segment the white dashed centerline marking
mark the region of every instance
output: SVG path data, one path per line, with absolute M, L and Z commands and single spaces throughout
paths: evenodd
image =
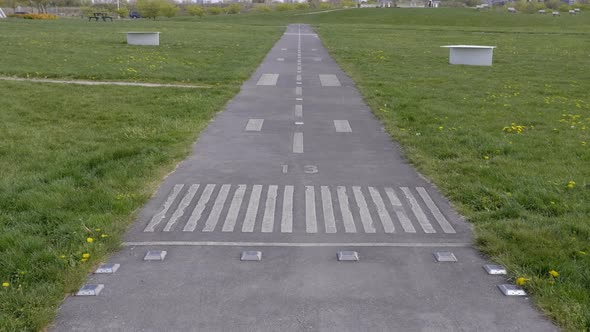
M 303 106 L 301 105 L 295 105 L 295 117 L 303 117 Z
M 339 87 L 342 85 L 341 84 L 337 76 L 333 74 L 321 74 L 320 73 L 319 78 L 323 87 Z
M 264 121 L 264 119 L 249 119 L 245 128 L 245 131 L 257 131 L 257 132 L 261 131 Z
M 345 132 L 349 133 L 353 131 L 352 130 L 348 120 L 334 120 L 334 125 L 336 132 Z
M 303 133 L 301 132 L 296 132 L 294 133 L 293 144 L 293 153 L 303 153 Z
M 258 81 L 257 84 L 259 86 L 276 86 L 279 76 L 279 74 L 262 74 L 262 75 Z

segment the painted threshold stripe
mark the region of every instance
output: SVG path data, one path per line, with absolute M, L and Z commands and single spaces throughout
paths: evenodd
M 165 232 L 171 231 L 174 227 L 179 218 L 183 216 L 186 208 L 190 204 L 200 185 L 198 184 L 194 184 L 190 186 L 190 187 L 177 208 L 163 230 Z
M 426 204 L 445 233 L 457 233 L 447 220 L 433 201 L 428 193 L 425 188 L 421 187 L 417 187 L 416 189 L 423 200 Z
M 436 243 L 422 243 L 410 242 L 406 243 L 402 242 L 396 243 L 313 243 L 307 242 L 299 243 L 277 242 L 225 242 L 203 241 L 150 241 L 146 242 L 123 242 L 122 246 L 241 246 L 264 247 L 423 247 L 432 248 L 455 247 L 471 248 L 472 247 L 471 243 L 450 242 Z
M 433 227 L 429 222 L 426 216 L 415 198 L 408 187 L 401 187 L 402 192 L 403 192 L 411 206 L 411 208 L 419 223 L 425 233 L 434 233 L 436 232 Z
M 303 105 L 295 105 L 295 117 L 303 117 Z
M 293 202 L 294 186 L 288 185 L 284 187 L 283 210 L 281 225 L 281 232 L 286 233 L 291 233 L 293 225 Z
M 296 132 L 294 133 L 293 146 L 293 153 L 303 153 L 303 133 L 301 132 Z
M 328 186 L 321 186 L 321 192 L 322 202 L 326 232 L 327 233 L 336 233 L 336 226 L 334 214 L 332 204 L 331 192 Z
M 341 84 L 337 76 L 333 74 L 320 74 L 319 77 L 322 86 L 327 87 L 337 87 L 341 86 Z
M 270 185 L 268 188 L 266 204 L 265 205 L 265 211 L 263 217 L 262 224 L 262 228 L 261 230 L 263 233 L 272 232 L 274 227 L 275 211 L 277 194 L 278 186 L 276 185 Z
M 260 78 L 257 83 L 257 85 L 262 86 L 276 86 L 279 76 L 279 74 L 262 74 Z
M 352 132 L 352 130 L 348 120 L 334 120 L 334 125 L 336 132 L 348 132 L 348 133 Z
M 156 227 L 162 220 L 170 207 L 175 200 L 181 190 L 184 186 L 184 184 L 176 184 L 173 188 L 167 199 L 159 211 L 154 215 L 149 223 L 144 230 L 144 232 L 154 232 Z
M 223 184 L 221 188 L 216 199 L 213 207 L 206 222 L 204 227 L 203 232 L 210 232 L 214 231 L 216 226 L 218 222 L 230 189 L 231 185 L 227 184 Z
M 254 185 L 251 193 L 250 198 L 245 217 L 242 227 L 242 232 L 253 232 L 255 224 L 255 220 L 257 215 L 260 197 L 262 189 L 262 185 Z
M 215 184 L 208 184 L 206 187 L 199 200 L 183 230 L 185 232 L 190 232 L 194 231 L 210 198 L 213 191 L 216 186 Z
M 242 203 L 246 189 L 246 185 L 240 184 L 236 190 L 227 215 L 225 222 L 222 228 L 222 232 L 233 232 L 235 227 L 236 223 Z
M 264 121 L 264 119 L 249 119 L 245 128 L 245 131 L 257 131 L 257 132 L 261 131 Z
M 361 222 L 366 233 L 374 233 L 376 232 L 371 215 L 370 214 L 367 203 L 361 190 L 361 187 L 357 186 L 352 186 L 353 192 L 357 205 L 359 208 L 359 213 L 361 218 Z
M 317 233 L 317 219 L 316 215 L 315 196 L 315 191 L 314 186 L 306 186 L 305 194 L 306 216 L 306 233 Z
M 404 230 L 404 232 L 409 233 L 417 233 L 414 227 L 403 209 L 402 204 L 392 188 L 385 188 L 385 191 L 388 198 L 393 207 L 393 209 Z
M 354 223 L 353 217 L 349 207 L 348 196 L 346 192 L 346 188 L 343 186 L 338 186 L 337 191 L 338 199 L 343 220 L 345 231 L 347 233 L 357 233 L 356 227 Z

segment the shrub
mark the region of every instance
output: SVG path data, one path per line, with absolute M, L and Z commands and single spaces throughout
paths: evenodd
M 280 3 L 275 6 L 275 10 L 280 12 L 294 10 L 294 6 L 292 4 L 286 3 Z
M 213 15 L 218 15 L 222 13 L 223 12 L 222 8 L 218 7 L 208 7 L 207 10 L 208 14 Z
M 557 0 L 550 0 L 545 2 L 545 6 L 549 9 L 557 10 L 561 5 L 562 4 L 561 1 Z
M 190 5 L 186 7 L 186 9 L 187 13 L 191 16 L 196 16 L 201 17 L 205 14 L 205 10 L 202 6 L 196 5 Z
M 179 8 L 175 5 L 171 3 L 162 3 L 160 7 L 160 9 L 159 14 L 168 18 L 176 16 L 179 10 Z
M 226 13 L 231 14 L 237 14 L 241 12 L 242 8 L 241 4 L 237 3 L 233 3 L 231 4 L 225 8 Z
M 120 7 L 120 9 L 115 10 L 116 14 L 120 17 L 127 17 L 129 14 L 129 9 L 125 7 Z
M 563 4 L 561 5 L 560 5 L 558 9 L 560 12 L 564 12 L 566 13 L 573 8 L 570 7 L 570 6 Z
M 340 6 L 343 7 L 347 7 L 349 8 L 356 7 L 357 2 L 350 0 L 341 0 L 340 2 Z M 320 9 L 323 4 L 327 4 L 328 3 L 323 3 L 320 5 Z
M 259 12 L 265 12 L 263 13 L 271 12 L 272 10 L 272 8 L 266 5 L 258 5 L 254 7 L 254 11 Z
M 10 14 L 12 15 L 8 15 L 8 17 L 12 17 L 25 19 L 38 20 L 55 20 L 59 18 L 57 15 L 49 14 Z
M 305 10 L 310 8 L 309 4 L 305 3 L 299 3 L 295 4 L 295 9 L 298 10 Z
M 318 7 L 320 9 L 328 9 L 332 8 L 332 5 L 328 3 L 320 3 Z

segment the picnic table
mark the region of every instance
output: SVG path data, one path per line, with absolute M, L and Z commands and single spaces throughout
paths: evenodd
M 88 16 L 90 22 L 93 19 L 95 19 L 95 21 L 98 21 L 100 17 L 103 21 L 106 21 L 108 19 L 113 20 L 112 16 L 109 16 L 109 14 L 104 12 L 99 12 L 97 13 L 93 13 L 93 15 L 92 16 Z

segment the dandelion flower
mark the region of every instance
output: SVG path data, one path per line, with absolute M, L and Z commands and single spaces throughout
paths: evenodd
M 487 155 L 483 157 L 485 161 L 486 160 L 489 160 L 489 155 L 488 157 Z
M 8 282 L 3 282 L 2 285 L 2 287 L 6 288 L 10 286 L 10 283 Z
M 90 254 L 88 253 L 83 253 L 82 256 L 82 258 L 86 259 L 90 258 Z
M 550 270 L 549 273 L 551 276 L 555 278 L 559 276 L 559 273 L 558 272 L 554 270 Z
M 67 257 L 64 255 L 60 255 L 60 258 L 64 259 Z
M 84 258 L 80 260 L 80 262 L 84 263 L 89 260 L 85 258 Z
M 95 228 L 96 233 L 97 232 L 100 232 L 102 230 L 99 228 Z
M 573 181 L 569 181 L 567 185 L 567 188 L 571 189 L 574 188 L 575 184 L 575 182 Z
M 523 278 L 525 277 L 520 277 L 516 279 L 516 284 L 520 286 L 524 285 L 526 282 L 530 280 L 531 279 Z
M 89 243 L 93 243 L 94 239 L 90 237 L 86 239 L 86 242 Z
M 100 236 L 101 238 L 105 238 L 109 236 L 106 234 L 101 234 Z
M 582 255 L 586 255 L 588 254 L 584 251 L 579 251 L 578 254 Z

